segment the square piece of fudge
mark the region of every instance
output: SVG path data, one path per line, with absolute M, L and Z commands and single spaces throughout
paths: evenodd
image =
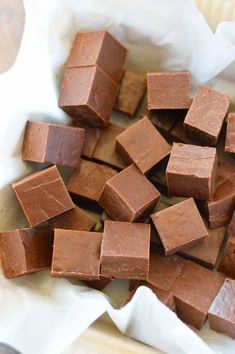
M 227 128 L 225 144 L 225 150 L 226 152 L 235 153 L 235 113 L 230 113 L 228 116 L 227 124 Z
M 122 133 L 116 137 L 117 144 L 116 147 L 117 151 L 122 155 L 125 160 L 134 162 L 141 172 L 145 174 L 170 153 L 171 147 L 154 126 L 146 116 L 128 128 Z
M 55 229 L 54 234 L 54 242 L 52 264 L 51 275 L 55 277 L 64 277 L 73 278 L 81 280 L 95 280 L 100 278 L 100 254 L 102 237 L 102 233 L 85 231 L 80 231 L 60 229 Z
M 12 184 L 14 190 L 21 206 L 30 225 L 31 226 L 35 226 L 75 207 L 73 203 L 56 166 L 52 166 L 45 169 L 34 173 Z
M 216 176 L 217 166 L 216 149 L 211 147 L 204 147 L 193 145 L 178 143 L 174 143 L 166 171 L 168 191 L 170 195 L 177 196 L 191 197 L 204 200 L 210 200 L 212 197 L 216 187 Z
M 218 293 L 211 306 L 209 310 L 208 315 L 209 324 L 210 328 L 218 332 L 222 333 L 235 339 L 235 281 L 230 279 L 226 279 L 226 280 Z
M 115 220 L 134 222 L 152 209 L 160 197 L 160 193 L 159 192 L 140 171 L 135 165 L 131 165 L 113 177 L 105 183 L 99 202 L 109 216 Z
M 194 96 L 192 104 L 187 114 L 184 122 L 187 133 L 189 137 L 204 144 L 212 146 L 216 145 L 222 126 L 225 117 L 229 107 L 229 98 L 221 93 L 216 91 L 209 87 L 205 86 L 200 86 L 197 90 Z
M 65 71 L 63 80 L 61 86 L 59 102 L 59 107 L 63 109 L 68 115 L 76 121 L 90 125 L 97 126 L 102 126 L 107 125 L 111 115 L 111 113 L 115 103 L 117 95 L 117 85 L 104 71 L 97 66 L 89 66 L 91 67 L 67 68 Z
M 33 228 L 28 228 L 9 231 L 1 232 L 0 237 L 2 266 L 4 274 L 7 278 L 14 278 L 20 276 L 37 272 L 48 268 L 51 266 L 53 243 L 53 231 L 50 227 L 44 226 L 43 227 Z
M 174 253 L 180 250 L 187 249 L 188 246 L 194 245 L 203 240 L 208 234 L 206 227 L 194 201 L 192 198 L 190 198 L 163 210 L 157 212 L 151 215 L 151 218 L 161 240 L 166 255 Z
M 127 49 L 122 46 L 108 31 L 104 30 L 95 30 L 97 31 L 83 32 L 79 32 L 75 37 L 71 51 L 66 64 L 66 67 L 70 68 L 79 67 L 85 67 L 90 66 L 97 65 L 108 75 L 116 82 L 120 80 L 122 76 L 127 55 Z
M 59 125 L 36 121 L 29 121 L 26 127 L 23 144 L 22 155 L 23 160 L 25 160 L 43 163 L 48 163 L 58 165 L 79 168 L 81 154 L 84 141 L 84 129 L 75 127 Z
M 137 279 L 146 280 L 149 268 L 150 232 L 150 225 L 146 224 L 124 222 L 112 221 L 105 221 L 101 250 L 101 275 L 107 277 L 118 278 Z
M 188 109 L 191 103 L 190 92 L 190 73 L 187 71 L 167 71 L 165 72 L 155 72 L 147 74 L 148 107 L 149 110 L 158 109 Z

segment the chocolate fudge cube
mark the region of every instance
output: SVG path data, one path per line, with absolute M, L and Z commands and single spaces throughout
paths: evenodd
M 217 167 L 216 148 L 204 147 L 193 145 L 179 143 L 175 143 L 174 142 L 166 172 L 168 191 L 170 195 L 189 197 L 205 200 L 209 200 L 212 198 L 216 185 L 216 173 Z
M 49 268 L 51 266 L 53 242 L 53 230 L 49 227 L 40 227 L 36 228 L 27 228 L 3 232 L 0 234 L 1 254 L 2 266 L 4 274 L 7 278 L 13 278 L 27 274 L 29 274 Z
M 171 288 L 174 295 L 177 313 L 178 317 L 185 322 L 199 329 L 201 329 L 207 317 L 208 311 L 211 305 L 224 282 L 225 278 L 217 272 L 213 272 L 190 261 L 187 261 L 184 266 L 181 274 L 177 278 Z
M 152 209 L 160 197 L 160 193 L 139 170 L 135 165 L 131 165 L 113 177 L 105 183 L 99 202 L 109 216 L 115 220 L 126 221 L 130 221 L 132 222 L 137 220 Z
M 126 130 L 122 127 L 114 124 L 108 124 L 110 125 L 106 127 L 101 130 L 99 139 L 95 148 L 92 158 L 98 161 L 109 165 L 117 169 L 124 169 L 128 164 L 119 154 L 116 150 L 116 142 L 115 138 L 123 132 Z
M 90 66 L 97 65 L 108 75 L 115 81 L 119 81 L 121 79 L 127 55 L 127 51 L 108 31 L 104 30 L 96 30 L 98 31 L 82 32 L 78 32 L 73 43 L 73 46 L 67 61 L 66 67 L 70 68 L 79 67 L 85 67 Z
M 219 265 L 218 270 L 223 273 L 227 276 L 233 279 L 235 279 L 235 235 L 233 235 L 228 238 L 227 242 L 222 259 L 220 261 Z
M 92 66 L 88 67 L 70 68 L 65 70 L 60 92 L 59 105 L 62 109 L 76 121 L 95 126 L 102 126 L 107 125 L 114 105 L 116 100 L 117 92 L 117 85 L 104 71 L 97 66 Z
M 103 165 L 90 161 L 85 160 L 81 160 L 80 169 L 76 169 L 71 176 L 67 184 L 68 191 L 74 195 L 90 201 L 97 202 L 99 201 L 100 195 L 106 181 L 107 181 L 118 173 L 115 170 L 108 166 Z
M 208 317 L 210 328 L 218 332 L 222 333 L 235 339 L 235 310 L 234 312 L 235 306 L 235 281 L 230 279 L 226 279 L 226 280 L 218 293 L 211 306 L 208 313 Z
M 226 152 L 235 153 L 235 113 L 230 113 L 228 116 L 227 124 L 227 128 L 225 144 L 225 150 Z
M 12 186 L 22 207 L 30 226 L 35 226 L 53 217 L 63 213 L 75 207 L 72 201 L 56 166 L 52 166 L 45 169 L 34 173 L 13 184 Z
M 34 121 L 28 121 L 25 132 L 22 153 L 22 158 L 25 160 L 37 162 L 54 164 L 64 166 L 74 167 L 79 168 L 81 153 L 84 141 L 84 129 L 79 128 Z
M 146 224 L 124 222 L 112 221 L 105 221 L 101 250 L 101 275 L 107 277 L 134 279 L 139 279 L 143 280 L 147 278 L 149 267 L 150 232 L 150 225 Z
M 100 273 L 100 251 L 101 247 L 102 233 L 85 231 L 79 231 L 60 229 L 55 229 L 54 236 L 54 242 L 51 275 L 55 277 L 66 277 L 84 280 L 94 280 L 99 279 Z
M 171 147 L 167 142 L 161 135 L 146 116 L 128 128 L 116 138 L 117 143 L 116 148 L 118 152 L 122 155 L 125 160 L 134 162 L 139 169 L 140 169 L 142 173 L 147 173 L 151 169 L 159 162 L 163 159 L 170 153 Z
M 166 255 L 168 255 L 187 248 L 188 247 L 196 244 L 204 239 L 208 234 L 208 233 L 202 218 L 193 199 L 191 198 L 176 204 L 170 207 L 152 214 L 151 218 L 161 240 Z
M 74 205 L 74 208 L 60 215 L 53 218 L 48 221 L 50 225 L 54 228 L 59 229 L 66 229 L 73 230 L 88 231 L 92 229 L 95 225 L 96 224 L 96 220 L 89 214 L 77 206 Z
M 117 100 L 115 106 L 116 109 L 125 113 L 131 116 L 133 116 L 135 113 L 146 90 L 146 86 L 147 84 L 146 79 L 146 75 L 134 73 L 126 70 L 124 73 L 119 89 Z
M 190 94 L 190 73 L 186 71 L 171 71 L 173 72 L 167 71 L 165 72 L 155 72 L 147 74 L 147 80 L 148 102 L 148 109 L 152 110 L 155 109 L 188 109 L 191 103 Z
M 229 107 L 229 98 L 221 93 L 216 91 L 209 87 L 205 86 L 200 86 L 197 90 L 194 96 L 192 104 L 187 114 L 184 122 L 188 136 L 204 144 L 212 146 L 216 145 L 222 126 L 225 117 Z

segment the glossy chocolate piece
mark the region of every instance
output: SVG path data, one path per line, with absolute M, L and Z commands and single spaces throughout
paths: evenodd
M 56 166 L 52 166 L 50 167 L 34 173 L 26 177 L 19 181 L 12 184 L 14 190 L 29 223 L 31 227 L 39 224 L 65 212 L 75 207 L 72 201 Z
M 6 278 L 12 278 L 41 271 L 50 267 L 51 266 L 53 242 L 53 230 L 49 227 L 45 226 L 45 227 L 19 229 L 17 230 L 2 232 L 0 235 L 2 267 Z
M 190 94 L 190 73 L 187 71 L 171 71 L 173 72 L 168 71 L 164 72 L 158 72 L 148 73 L 147 76 L 148 103 L 148 109 L 188 109 L 191 103 Z
M 185 121 L 185 125 L 188 136 L 195 140 L 199 141 L 200 143 L 212 146 L 216 145 L 219 135 L 221 131 L 223 122 L 229 107 L 229 98 L 221 93 L 216 91 L 209 87 L 205 86 L 200 86 L 197 90 L 194 96 L 192 104 L 186 116 Z
M 137 279 L 146 280 L 149 269 L 150 236 L 150 225 L 146 224 L 112 221 L 105 221 L 101 250 L 101 275 L 107 277 L 133 279 Z
M 224 252 L 223 256 L 219 264 L 218 270 L 225 274 L 227 276 L 233 279 L 235 279 L 235 234 L 234 236 L 230 236 L 227 242 Z
M 54 242 L 51 275 L 55 277 L 64 277 L 73 278 L 81 280 L 97 280 L 100 276 L 100 251 L 101 247 L 102 233 L 83 231 L 79 231 L 60 229 L 55 229 L 54 234 Z
M 171 147 L 154 126 L 146 116 L 141 119 L 131 126 L 118 136 L 116 138 L 117 143 L 116 148 L 120 155 L 129 162 L 134 162 L 141 172 L 145 174 L 168 155 L 170 154 Z
M 46 163 L 78 168 L 79 167 L 82 148 L 84 143 L 84 129 L 80 128 L 35 121 L 28 121 L 25 132 L 22 151 L 22 156 L 23 160 Z
M 96 220 L 89 214 L 82 209 L 77 206 L 74 205 L 74 208 L 48 221 L 53 228 L 63 229 L 76 230 L 85 231 L 89 231 L 95 226 L 96 222 Z
M 82 123 L 94 126 L 103 126 L 107 125 L 111 115 L 111 113 L 115 103 L 117 95 L 117 85 L 104 71 L 97 66 L 70 68 L 65 70 L 64 77 L 61 85 L 59 103 L 59 107 L 61 108 L 78 123 Z
M 208 234 L 207 230 L 198 210 L 196 205 L 193 199 L 189 198 L 184 201 L 163 210 L 157 212 L 151 215 L 151 218 L 161 240 L 166 255 L 172 254 L 176 252 L 181 251 L 202 241 Z
M 177 196 L 192 197 L 197 199 L 208 200 L 212 198 L 216 185 L 216 175 L 217 167 L 216 148 L 204 147 L 179 143 L 175 143 L 174 142 L 166 172 L 168 189 L 169 194 Z
M 235 281 L 227 278 L 220 290 L 213 302 L 209 310 L 208 315 L 209 324 L 210 328 L 218 332 L 222 333 L 235 339 Z
M 178 317 L 185 322 L 199 329 L 201 329 L 207 317 L 208 311 L 211 305 L 224 282 L 225 278 L 217 272 L 213 272 L 190 261 L 186 261 L 181 273 L 177 278 L 171 288 L 174 295 L 177 313 Z
M 95 148 L 94 152 L 92 156 L 94 159 L 98 161 L 109 165 L 115 168 L 119 169 L 123 169 L 128 165 L 126 161 L 116 152 L 116 142 L 115 138 L 123 132 L 126 129 L 122 127 L 114 124 L 109 124 L 109 126 L 102 129 L 100 135 L 100 137 Z
M 227 124 L 227 128 L 225 144 L 225 150 L 226 152 L 235 153 L 235 113 L 231 113 L 228 115 Z
M 131 116 L 133 116 L 135 113 L 146 90 L 147 83 L 146 79 L 146 75 L 136 73 L 126 70 L 123 75 L 122 80 L 120 84 L 119 91 L 117 99 L 115 106 L 116 109 Z
M 184 257 L 202 265 L 208 268 L 212 269 L 216 266 L 225 237 L 226 233 L 226 227 L 222 227 L 211 229 L 207 228 L 208 234 L 204 241 L 197 244 L 189 247 L 181 252 L 180 250 L 180 255 Z
M 85 160 L 81 160 L 80 169 L 76 169 L 71 176 L 67 184 L 68 191 L 74 195 L 93 202 L 98 202 L 100 197 L 101 192 L 105 184 L 105 182 L 117 174 L 115 170 L 108 166 L 103 165 L 90 161 Z
M 124 170 L 120 172 L 105 183 L 99 202 L 109 216 L 115 220 L 128 221 L 132 222 L 137 220 L 152 209 L 160 197 L 160 193 L 139 170 L 135 165 L 131 165 Z
M 119 81 L 122 76 L 127 55 L 127 51 L 108 31 L 104 30 L 96 30 L 98 31 L 83 32 L 79 32 L 76 36 L 69 56 L 65 67 L 71 68 L 78 67 L 84 67 L 97 65 L 108 75 L 115 81 Z

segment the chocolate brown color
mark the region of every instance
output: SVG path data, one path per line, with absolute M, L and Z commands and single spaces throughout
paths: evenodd
M 66 277 L 84 280 L 95 280 L 99 279 L 100 273 L 100 253 L 102 234 L 95 232 L 55 229 L 54 236 L 54 241 L 52 265 L 51 275 L 55 277 Z
M 163 109 L 159 110 L 152 110 L 148 111 L 148 115 L 150 120 L 155 127 L 163 134 L 168 133 L 172 130 L 177 121 L 180 117 L 181 116 L 181 112 L 184 112 L 184 110 L 170 110 Z
M 80 169 L 76 169 L 71 176 L 67 184 L 67 188 L 70 193 L 77 196 L 90 201 L 98 202 L 100 197 L 101 192 L 105 184 L 105 182 L 117 174 L 115 170 L 108 166 L 101 165 L 97 163 L 90 161 L 85 160 L 81 160 Z
M 197 90 L 194 96 L 192 104 L 185 119 L 185 125 L 188 136 L 195 140 L 199 141 L 201 143 L 212 146 L 216 145 L 222 126 L 224 119 L 229 107 L 229 98 L 225 95 L 216 91 L 209 87 L 205 86 L 200 86 Z
M 166 172 L 168 189 L 169 194 L 177 196 L 192 197 L 197 199 L 208 200 L 212 198 L 216 185 L 216 175 L 217 167 L 216 148 L 204 147 L 179 143 L 175 143 L 174 142 Z
M 180 250 L 181 251 L 202 241 L 208 234 L 207 230 L 193 199 L 191 198 L 172 206 L 157 212 L 151 215 L 151 218 L 161 240 L 166 255 L 174 253 Z
M 95 148 L 99 140 L 101 133 L 101 129 L 95 127 L 87 126 L 83 126 L 85 133 L 85 138 L 82 150 L 82 156 L 89 158 L 92 158 L 95 150 Z
M 105 221 L 101 250 L 101 275 L 107 277 L 146 280 L 149 269 L 150 236 L 150 225 L 146 224 L 112 221 Z
M 80 128 L 53 124 L 35 121 L 29 121 L 27 124 L 24 137 L 22 152 L 22 156 L 23 160 L 60 165 L 63 166 L 74 167 L 78 168 L 79 167 L 82 148 L 84 143 L 84 129 Z
M 222 333 L 235 339 L 235 281 L 227 278 L 220 290 L 213 302 L 209 310 L 208 316 L 210 328 L 218 332 Z
M 116 109 L 125 113 L 131 116 L 133 116 L 135 113 L 146 90 L 146 86 L 147 84 L 146 79 L 146 75 L 136 73 L 126 70 L 122 78 L 117 99 L 115 106 Z
M 91 66 L 89 67 L 69 68 L 65 70 L 64 77 L 61 86 L 59 102 L 59 107 L 61 108 L 76 121 L 82 123 L 94 126 L 102 126 L 107 125 L 117 96 L 117 85 L 104 71 L 97 66 Z
M 227 276 L 233 279 L 235 279 L 235 236 L 230 236 L 228 240 L 225 248 L 224 253 L 219 265 L 218 270 L 225 274 Z
M 187 71 L 174 71 L 167 71 L 165 72 L 158 72 L 148 73 L 147 76 L 148 103 L 148 109 L 188 109 L 191 103 L 190 94 L 190 73 Z
M 114 220 L 129 221 L 133 222 L 137 220 L 152 209 L 160 197 L 160 193 L 138 169 L 135 165 L 131 165 L 124 170 L 120 172 L 105 183 L 103 190 L 101 194 L 99 203 L 105 210 L 108 215 Z
M 48 221 L 53 228 L 74 230 L 87 231 L 91 230 L 95 225 L 96 224 L 96 220 L 89 214 L 77 206 L 74 205 L 74 208 Z
M 225 144 L 225 151 L 232 153 L 235 153 L 235 113 L 231 113 L 228 115 L 227 124 L 227 130 Z
M 68 59 L 65 67 L 71 68 L 78 67 L 85 67 L 90 66 L 97 65 L 108 75 L 115 81 L 119 81 L 121 79 L 127 55 L 127 51 L 108 31 L 104 30 L 96 30 L 98 31 L 83 32 L 79 32 L 76 36 Z
M 52 166 L 45 169 L 34 173 L 13 184 L 12 186 L 21 205 L 28 221 L 31 227 L 37 225 L 69 210 L 73 208 L 74 205 L 66 189 L 63 181 L 56 166 Z
M 97 290 L 102 291 L 112 280 L 113 279 L 103 277 L 99 277 L 101 278 L 97 280 L 93 280 L 85 281 L 86 285 Z
M 168 155 L 170 154 L 171 146 L 167 142 L 161 135 L 146 116 L 128 128 L 122 133 L 116 137 L 117 144 L 116 147 L 117 151 L 129 162 L 134 162 L 141 172 L 145 174 Z
M 32 229 L 28 228 L 2 232 L 0 235 L 2 268 L 3 268 L 4 274 L 7 278 L 12 278 L 44 270 L 51 266 L 53 242 L 53 230 L 48 227 L 40 227 Z
M 231 236 L 235 236 L 235 211 L 234 211 L 230 222 L 228 228 L 228 235 Z

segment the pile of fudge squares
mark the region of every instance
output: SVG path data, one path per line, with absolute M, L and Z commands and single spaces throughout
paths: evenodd
M 77 33 L 64 70 L 64 75 L 61 85 L 59 105 L 72 119 L 69 126 L 36 121 L 28 121 L 23 139 L 22 160 L 50 165 L 14 183 L 12 187 L 28 221 L 28 228 L 1 232 L 1 257 L 5 277 L 12 278 L 50 268 L 51 276 L 82 280 L 92 287 L 101 290 L 114 278 L 130 279 L 130 294 L 126 302 L 130 300 L 138 287 L 144 285 L 150 288 L 158 298 L 185 322 L 200 329 L 208 317 L 211 328 L 235 338 L 235 260 L 235 154 L 235 113 L 228 113 L 230 101 L 227 96 L 207 86 L 198 87 L 192 99 L 190 93 L 190 75 L 188 71 L 151 72 L 146 75 L 125 70 L 127 51 L 111 34 L 104 30 Z M 113 109 L 120 110 L 128 128 L 109 122 Z M 72 172 L 65 183 L 56 165 L 73 168 Z M 147 89 L 147 101 L 144 115 L 138 115 L 139 108 Z M 96 217 L 89 212 L 96 210 Z

